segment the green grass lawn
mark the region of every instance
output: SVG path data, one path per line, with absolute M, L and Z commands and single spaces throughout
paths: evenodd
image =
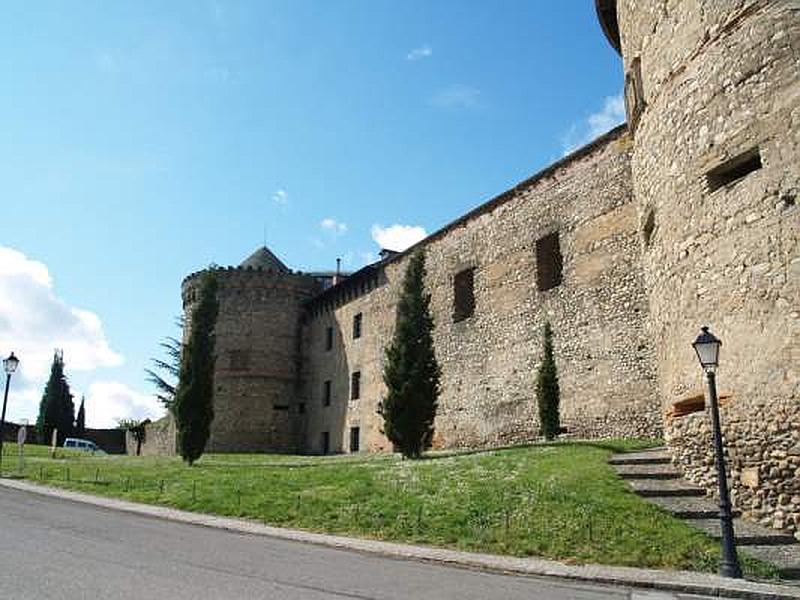
M 649 446 L 653 442 L 627 441 L 569 442 L 469 453 L 436 453 L 419 461 L 406 461 L 392 455 L 359 455 L 316 457 L 264 455 L 206 455 L 190 468 L 177 458 L 157 457 L 91 456 L 78 452 L 59 449 L 56 459 L 51 459 L 47 448 L 27 445 L 24 468 L 19 474 L 14 445 L 6 445 L 6 474 L 80 491 L 195 511 L 247 518 L 284 527 L 517 556 L 537 556 L 569 562 L 716 571 L 719 544 L 634 495 L 606 463 L 611 453 Z M 773 568 L 744 558 L 745 572 L 754 577 L 773 577 Z

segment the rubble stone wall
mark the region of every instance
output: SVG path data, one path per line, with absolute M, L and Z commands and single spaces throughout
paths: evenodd
M 168 415 L 157 421 L 149 423 L 145 425 L 145 435 L 140 450 L 140 455 L 145 456 L 174 456 L 177 454 L 175 420 L 169 415 Z M 135 456 L 137 449 L 137 442 L 132 432 L 128 431 L 125 434 L 126 453 L 131 456 Z
M 794 532 L 800 540 L 800 412 L 795 401 L 772 401 L 768 406 L 755 402 L 748 402 L 747 411 L 742 410 L 741 402 L 736 405 L 723 405 L 720 409 L 733 504 L 742 511 L 744 516 L 765 525 Z M 707 410 L 668 420 L 665 426 L 666 439 L 673 453 L 673 461 L 688 478 L 712 492 L 716 491 L 717 481 L 710 417 Z M 753 413 L 761 416 L 756 419 L 752 418 Z
M 219 312 L 216 323 L 214 415 L 207 452 L 295 452 L 298 446 L 293 422 L 298 414 L 297 400 L 298 396 L 299 329 L 303 303 L 319 290 L 319 285 L 313 278 L 298 274 L 286 274 L 260 269 L 229 268 L 214 270 L 218 280 Z M 188 317 L 197 298 L 198 273 L 186 279 L 183 286 L 184 309 Z M 187 319 L 183 335 L 188 336 L 192 323 Z
M 771 520 L 775 526 L 791 523 L 785 506 L 793 506 L 797 479 L 781 483 L 782 474 L 791 474 L 793 460 L 784 455 L 797 440 L 797 421 L 800 408 L 800 213 L 795 202 L 800 188 L 800 6 L 796 2 L 740 0 L 714 2 L 618 0 L 618 10 L 624 62 L 628 80 L 640 74 L 640 113 L 633 132 L 632 176 L 639 217 L 647 241 L 642 261 L 649 300 L 651 336 L 655 341 L 658 379 L 665 412 L 676 402 L 703 393 L 703 377 L 690 344 L 703 324 L 724 341 L 718 375 L 719 389 L 730 397 L 723 414 L 734 464 L 734 497 L 739 507 Z M 667 424 L 667 436 L 680 462 L 699 480 L 705 480 L 710 446 L 701 436 L 704 420 L 692 414 Z M 737 473 L 740 468 L 755 469 L 764 487 L 760 490 L 748 487 Z M 739 177 L 733 167 L 741 156 L 757 156 L 760 163 Z M 722 184 L 714 174 L 729 173 Z M 794 422 L 792 436 L 784 427 Z
M 597 142 L 432 235 L 418 246 L 426 252 L 427 281 L 435 324 L 434 339 L 436 354 L 442 370 L 442 392 L 439 402 L 434 443 L 437 447 L 498 445 L 530 440 L 538 436 L 535 378 L 542 352 L 542 329 L 547 319 L 553 326 L 561 390 L 561 420 L 571 434 L 584 437 L 661 436 L 662 427 L 654 376 L 652 344 L 645 332 L 647 305 L 640 264 L 641 243 L 630 183 L 629 162 L 630 141 L 623 126 Z M 319 451 L 323 432 L 329 432 L 332 451 L 347 451 L 349 427 L 358 426 L 367 436 L 360 448 L 373 450 L 388 449 L 376 410 L 385 389 L 381 377 L 384 349 L 391 339 L 398 296 L 408 254 L 382 264 L 378 285 L 364 293 L 334 300 L 332 306 L 312 316 L 304 332 L 304 371 L 309 451 Z M 538 288 L 536 241 L 553 232 L 558 232 L 563 260 L 562 284 L 542 292 Z M 463 320 L 454 319 L 454 275 L 467 268 L 474 269 L 475 314 Z M 350 400 L 350 384 L 353 371 L 361 372 L 361 399 Z M 354 314 L 363 313 L 364 336 L 354 340 L 351 331 Z M 321 397 L 325 380 L 333 381 L 332 406 L 324 406 Z M 326 328 L 334 327 L 334 349 L 325 350 Z

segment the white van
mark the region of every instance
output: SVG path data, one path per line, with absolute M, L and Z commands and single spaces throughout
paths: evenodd
M 66 438 L 62 447 L 67 448 L 81 450 L 94 453 L 100 451 L 100 450 L 94 442 L 88 440 L 77 438 Z

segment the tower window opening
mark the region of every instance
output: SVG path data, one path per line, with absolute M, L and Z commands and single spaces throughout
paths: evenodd
M 359 452 L 360 448 L 360 427 L 356 426 L 350 428 L 350 452 Z
M 361 337 L 362 333 L 363 314 L 358 312 L 353 318 L 353 339 L 357 339 Z
M 456 274 L 453 281 L 454 292 L 453 321 L 458 322 L 471 317 L 474 313 L 475 304 L 474 289 L 474 268 L 468 268 Z
M 708 171 L 706 177 L 708 186 L 710 191 L 714 191 L 737 181 L 751 173 L 762 168 L 762 164 L 759 147 L 756 147 L 735 157 Z
M 655 227 L 655 213 L 652 208 L 648 210 L 644 223 L 643 228 L 643 236 L 645 247 L 650 247 L 651 242 Z
M 360 371 L 352 372 L 351 379 L 351 400 L 356 400 L 360 398 L 360 391 L 361 375 Z
M 332 350 L 333 346 L 333 327 L 327 327 L 326 330 L 325 347 L 326 351 Z
M 545 291 L 556 287 L 560 285 L 562 281 L 563 258 L 560 250 L 559 237 L 559 232 L 554 232 L 536 241 L 537 279 L 538 291 Z
M 330 406 L 331 402 L 332 390 L 332 385 L 331 380 L 325 380 L 323 386 L 323 406 Z

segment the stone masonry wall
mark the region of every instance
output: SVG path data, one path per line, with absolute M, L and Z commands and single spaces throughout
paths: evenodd
M 753 419 L 743 413 L 740 406 L 724 405 L 720 408 L 723 433 L 730 476 L 729 485 L 732 489 L 732 502 L 742 511 L 744 516 L 768 526 L 793 531 L 800 540 L 800 415 L 791 402 L 779 401 L 766 406 L 750 405 L 747 413 L 764 415 L 764 418 Z M 675 463 L 689 479 L 712 491 L 716 491 L 717 481 L 710 418 L 707 410 L 668 420 L 665 427 L 667 441 L 673 451 Z
M 474 211 L 422 242 L 427 258 L 427 286 L 431 293 L 436 352 L 443 374 L 434 445 L 438 447 L 498 445 L 530 440 L 538 436 L 534 383 L 542 349 L 541 332 L 546 319 L 553 323 L 562 397 L 562 422 L 571 434 L 589 437 L 632 436 L 661 436 L 662 430 L 654 378 L 652 347 L 645 330 L 647 306 L 639 262 L 641 249 L 637 213 L 630 188 L 629 139 L 623 127 Z M 360 449 L 389 450 L 381 431 L 377 407 L 384 390 L 381 376 L 384 347 L 392 337 L 397 299 L 408 256 L 403 254 L 382 264 L 378 285 L 351 299 L 343 298 L 311 317 L 304 331 L 304 397 L 308 407 L 305 425 L 309 451 L 319 452 L 322 432 L 330 432 L 332 451 L 347 451 L 349 427 L 360 426 L 363 437 Z M 536 240 L 558 231 L 563 259 L 563 282 L 545 292 L 537 289 Z M 466 268 L 474 268 L 475 315 L 456 323 L 453 318 L 453 275 Z M 361 399 L 349 400 L 351 373 L 361 372 Z M 352 339 L 352 316 L 363 313 L 363 337 Z M 323 406 L 321 396 L 325 380 L 333 381 L 332 406 Z M 334 349 L 325 351 L 325 328 L 334 327 Z
M 639 214 L 648 239 L 642 260 L 649 298 L 651 335 L 655 341 L 660 393 L 667 411 L 673 403 L 703 393 L 703 378 L 690 344 L 703 324 L 724 341 L 718 379 L 720 391 L 731 397 L 724 411 L 731 453 L 738 467 L 757 471 L 764 490 L 754 489 L 738 475 L 734 476 L 734 497 L 741 508 L 782 526 L 789 523 L 784 503 L 794 492 L 780 483 L 780 473 L 791 471 L 786 454 L 797 441 L 797 427 L 788 438 L 783 423 L 797 423 L 800 412 L 800 212 L 795 204 L 800 184 L 800 4 L 786 1 L 725 0 L 720 2 L 619 0 L 618 11 L 626 73 L 629 80 L 640 70 L 641 114 L 635 128 L 631 168 Z M 688 470 L 701 479 L 708 462 L 694 435 L 702 433 L 698 415 L 676 420 L 666 428 L 670 443 L 682 463 L 691 457 L 698 462 Z M 760 157 L 760 166 L 740 178 L 730 177 L 720 185 L 712 176 L 736 163 L 730 161 L 748 153 Z
M 176 437 L 175 420 L 168 415 L 163 418 L 145 425 L 145 437 L 140 450 L 142 456 L 172 456 L 176 455 Z M 126 453 L 131 456 L 136 456 L 137 443 L 132 433 L 127 430 L 125 437 Z
M 215 415 L 206 452 L 293 452 L 297 450 L 294 422 L 297 415 L 297 366 L 299 359 L 299 328 L 302 306 L 318 290 L 319 284 L 312 278 L 298 274 L 285 274 L 259 269 L 228 268 L 215 270 L 219 285 L 218 298 L 220 304 L 216 327 L 216 350 L 214 407 Z M 196 299 L 196 276 L 190 276 L 183 285 L 184 307 L 188 316 Z M 185 336 L 192 325 L 187 319 Z

